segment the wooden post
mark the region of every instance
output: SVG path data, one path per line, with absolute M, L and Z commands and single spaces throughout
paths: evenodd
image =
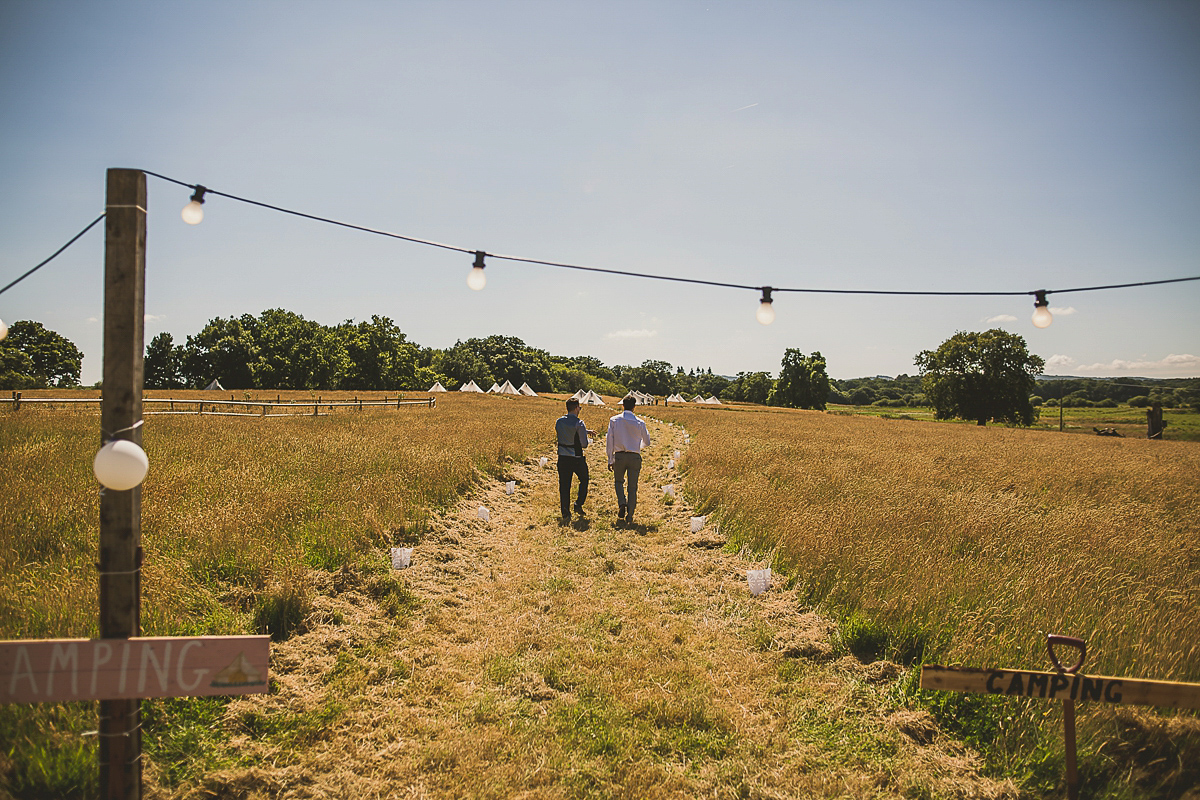
M 142 428 L 134 426 L 142 419 L 144 333 L 144 290 L 147 198 L 145 173 L 133 169 L 108 169 L 107 174 L 104 303 L 103 391 L 101 406 L 101 440 L 126 439 L 142 445 Z M 99 566 L 100 637 L 107 639 L 123 639 L 140 635 L 140 516 L 141 486 L 127 491 L 103 490 L 100 501 Z M 141 754 L 140 701 L 133 699 L 100 701 L 99 736 L 99 771 L 101 795 L 109 800 L 136 800 L 141 797 Z
M 1146 412 L 1147 418 L 1147 438 L 1152 439 L 1162 439 L 1164 426 L 1163 421 L 1163 413 L 1161 403 L 1155 401 Z M 17 395 L 18 400 L 19 402 L 19 395 Z
M 19 410 L 22 393 L 18 391 L 13 391 L 13 397 L 12 410 L 15 411 Z

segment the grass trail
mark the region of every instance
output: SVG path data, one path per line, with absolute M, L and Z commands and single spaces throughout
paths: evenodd
M 585 519 L 560 527 L 554 458 L 542 470 L 535 457 L 512 467 L 432 524 L 416 546 L 411 569 L 319 573 L 308 632 L 272 647 L 277 693 L 230 702 L 218 724 L 235 733 L 223 746 L 227 766 L 177 790 L 181 795 L 263 797 L 721 798 L 1015 796 L 1009 787 L 978 776 L 978 759 L 938 732 L 927 714 L 897 709 L 890 699 L 896 665 L 836 656 L 829 623 L 800 609 L 796 595 L 777 586 L 755 599 L 746 588 L 745 570 L 757 564 L 721 549 L 722 539 L 711 527 L 692 535 L 685 502 L 667 502 L 660 487 L 680 480 L 666 465 L 675 448 L 685 450 L 682 430 L 650 419 L 655 445 L 645 453 L 636 530 L 615 528 L 615 499 L 601 441 L 589 455 L 592 483 Z M 603 417 L 588 409 L 588 425 L 603 430 Z M 490 523 L 477 519 L 479 505 L 490 508 Z M 517 481 L 515 495 L 505 495 L 504 479 Z

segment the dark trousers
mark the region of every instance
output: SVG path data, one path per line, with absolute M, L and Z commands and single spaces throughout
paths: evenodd
M 642 464 L 642 458 L 639 453 L 627 452 L 616 452 L 614 456 L 614 485 L 619 506 L 626 507 L 628 516 L 631 520 L 637 503 L 638 481 Z M 628 498 L 626 498 L 625 488 L 626 478 L 628 482 Z
M 570 516 L 570 491 L 573 474 L 580 478 L 576 506 L 582 506 L 586 499 L 588 490 L 589 474 L 587 463 L 585 457 L 559 456 L 557 466 L 559 478 L 559 491 L 562 516 L 566 518 Z

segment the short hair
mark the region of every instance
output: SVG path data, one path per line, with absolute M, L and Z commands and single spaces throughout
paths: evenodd
M 626 410 L 630 410 L 634 408 L 636 404 L 636 399 L 632 396 L 627 396 L 623 398 L 623 405 Z
M 566 402 L 566 410 L 569 412 L 576 409 L 580 408 L 580 403 L 577 399 L 573 398 L 569 398 Z

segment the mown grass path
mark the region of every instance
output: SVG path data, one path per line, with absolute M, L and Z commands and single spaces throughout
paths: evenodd
M 832 625 L 800 607 L 793 593 L 777 585 L 757 599 L 747 590 L 745 569 L 760 565 L 724 548 L 712 525 L 693 535 L 685 500 L 667 501 L 661 486 L 682 481 L 666 464 L 676 448 L 686 453 L 683 429 L 648 419 L 655 444 L 645 454 L 636 530 L 616 528 L 616 504 L 601 439 L 588 455 L 592 484 L 584 518 L 567 527 L 559 525 L 555 462 L 513 464 L 506 478 L 518 482 L 515 494 L 506 496 L 503 481 L 490 481 L 441 519 L 416 546 L 412 568 L 393 574 L 320 573 L 306 632 L 272 647 L 276 693 L 232 701 L 221 724 L 235 732 L 226 751 L 228 766 L 177 792 L 192 797 L 447 797 L 548 798 L 992 797 L 1015 795 L 1010 786 L 979 777 L 977 759 L 939 732 L 926 714 L 898 709 L 890 699 L 898 669 L 837 656 Z M 479 505 L 489 508 L 490 522 L 478 520 Z

